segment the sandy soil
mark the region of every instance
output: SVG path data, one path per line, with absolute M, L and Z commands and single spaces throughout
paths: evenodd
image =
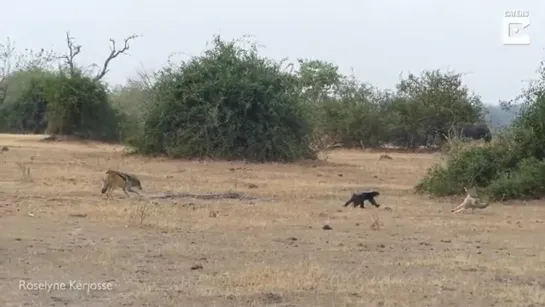
M 0 306 L 426 306 L 545 306 L 545 208 L 542 201 L 504 205 L 496 203 L 479 212 L 454 215 L 449 211 L 462 199 L 434 199 L 415 195 L 411 189 L 431 165 L 440 161 L 440 155 L 389 153 L 393 160 L 379 160 L 380 153 L 341 150 L 330 153 L 327 162 L 305 163 L 293 165 L 177 161 L 125 156 L 122 147 L 91 143 L 39 142 L 40 136 L 0 135 L 0 145 L 8 148 L 0 157 Z M 118 189 L 109 200 L 100 194 L 101 177 L 109 167 L 138 175 L 144 188 L 143 198 L 133 195 L 129 199 Z M 346 208 L 342 206 L 352 192 L 377 188 L 382 194 L 378 199 L 382 207 Z M 181 197 L 183 192 L 196 194 L 236 192 L 231 198 Z M 180 197 L 159 198 L 167 195 Z

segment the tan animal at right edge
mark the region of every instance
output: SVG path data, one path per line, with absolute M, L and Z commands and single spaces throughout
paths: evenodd
M 475 208 L 476 209 L 483 209 L 489 206 L 489 201 L 482 202 L 478 197 L 477 194 L 476 189 L 474 188 L 467 189 L 465 186 L 464 189 L 467 194 L 466 198 L 464 200 L 460 205 L 453 209 L 452 210 L 451 212 L 455 213 L 459 213 L 467 209 L 471 209 L 473 214 Z

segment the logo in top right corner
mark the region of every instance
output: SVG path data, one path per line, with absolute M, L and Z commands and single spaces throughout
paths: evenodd
M 530 43 L 529 29 L 530 25 L 530 14 L 528 10 L 508 10 L 504 12 L 502 35 L 503 33 L 503 45 L 529 45 Z

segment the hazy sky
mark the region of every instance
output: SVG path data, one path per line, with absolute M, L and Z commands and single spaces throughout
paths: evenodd
M 392 88 L 398 80 L 401 72 L 419 72 L 424 69 L 451 69 L 467 73 L 464 79 L 468 86 L 482 96 L 485 102 L 496 104 L 499 99 L 509 99 L 518 94 L 525 85 L 522 81 L 533 78 L 540 61 L 545 58 L 545 0 L 460 0 L 456 1 L 436 0 L 385 0 L 381 1 L 357 0 L 291 0 L 260 1 L 238 0 L 225 1 L 215 0 L 196 1 L 170 0 L 98 0 L 90 1 L 56 0 L 29 0 L 18 2 L 12 1 L 0 20 L 0 38 L 11 37 L 19 48 L 43 48 L 65 51 L 64 32 L 68 30 L 84 48 L 79 61 L 84 64 L 101 63 L 109 51 L 108 40 L 111 36 L 121 44 L 123 38 L 135 33 L 144 35 L 132 43 L 130 55 L 113 61 L 107 81 L 121 84 L 143 66 L 146 70 L 151 71 L 164 65 L 172 52 L 182 52 L 193 55 L 199 55 L 216 33 L 230 39 L 251 33 L 265 47 L 261 54 L 278 59 L 287 57 L 292 60 L 303 57 L 332 61 L 339 66 L 342 72 L 348 74 L 352 67 L 357 78 L 383 88 Z M 506 9 L 530 10 L 531 23 L 529 30 L 531 44 L 524 46 L 502 46 L 502 19 Z

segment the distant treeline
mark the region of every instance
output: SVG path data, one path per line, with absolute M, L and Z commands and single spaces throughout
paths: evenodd
M 451 128 L 464 123 L 486 123 L 487 111 L 480 98 L 463 84 L 461 74 L 450 71 L 428 70 L 417 75 L 410 73 L 401 78 L 394 89 L 379 89 L 352 76 L 342 75 L 333 63 L 312 59 L 300 59 L 295 64 L 261 57 L 254 43 L 244 49 L 238 40 L 226 41 L 214 36 L 213 45 L 201 55 L 178 63 L 171 63 L 158 71 L 129 79 L 126 85 L 111 87 L 102 80 L 111 61 L 129 49 L 129 43 L 135 36 L 127 38 L 122 49 L 115 49 L 95 73 L 77 64 L 76 59 L 82 48 L 67 34 L 68 53 L 60 56 L 44 51 L 19 53 L 9 44 L 3 46 L 4 63 L 13 63 L 0 79 L 0 131 L 18 133 L 43 133 L 73 135 L 83 138 L 126 143 L 139 153 L 191 158 L 201 157 L 263 161 L 288 161 L 315 157 L 320 150 L 334 146 L 374 148 L 384 146 L 411 148 L 436 147 L 444 143 Z M 501 114 L 501 126 L 509 120 L 493 107 L 488 107 L 492 119 Z
M 111 61 L 128 50 L 132 37 L 127 38 L 121 50 L 114 48 L 97 72 L 79 65 L 75 60 L 82 48 L 67 34 L 68 53 L 60 56 L 44 51 L 18 53 L 10 44 L 0 45 L 0 74 L 0 132 L 45 133 L 77 136 L 81 138 L 126 143 L 135 153 L 182 158 L 241 159 L 258 162 L 273 161 L 289 162 L 307 158 L 315 158 L 321 150 L 338 146 L 373 148 L 388 146 L 410 148 L 439 146 L 445 154 L 443 163 L 434 166 L 416 187 L 416 191 L 441 196 L 463 193 L 463 187 L 476 187 L 479 193 L 497 200 L 543 197 L 545 193 L 545 67 L 539 66 L 539 77 L 516 99 L 502 105 L 516 105 L 508 112 L 497 106 L 484 106 L 479 97 L 463 84 L 461 74 L 449 71 L 430 70 L 402 76 L 394 89 L 379 89 L 352 76 L 342 75 L 333 63 L 312 59 L 300 59 L 295 64 L 261 57 L 254 43 L 243 49 L 238 41 L 226 41 L 216 36 L 210 48 L 201 55 L 176 63 L 171 63 L 156 72 L 140 74 L 121 86 L 110 87 L 102 80 Z M 476 146 L 461 142 L 457 129 L 477 127 L 480 132 L 488 121 L 495 134 L 491 142 Z

